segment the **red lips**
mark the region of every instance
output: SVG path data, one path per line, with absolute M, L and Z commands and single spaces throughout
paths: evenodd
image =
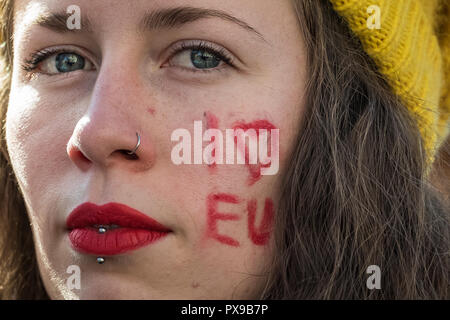
M 79 251 L 84 253 L 100 255 L 116 255 L 148 245 L 166 236 L 172 231 L 155 220 L 140 212 L 123 204 L 117 203 L 108 203 L 101 206 L 88 202 L 80 205 L 73 210 L 67 219 L 66 223 L 67 227 L 70 231 L 69 238 L 74 248 Z M 103 228 L 107 231 L 101 234 L 98 228 Z

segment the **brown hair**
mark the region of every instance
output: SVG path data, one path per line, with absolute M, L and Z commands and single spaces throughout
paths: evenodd
M 0 226 L 3 230 L 0 234 L 0 299 L 49 299 L 42 283 L 38 269 L 31 229 L 26 212 L 24 202 L 9 162 L 9 156 L 6 149 L 5 132 L 4 128 L 10 88 L 12 71 L 12 56 L 13 1 L 6 0 L 0 4 L 0 30 L 2 43 L 0 49 L 0 64 L 2 72 L 0 76 L 0 115 L 1 123 L 0 146 Z
M 389 87 L 346 24 L 334 11 L 327 0 L 292 0 L 307 48 L 309 76 L 306 101 L 307 109 L 290 162 L 284 176 L 282 194 L 276 221 L 276 252 L 266 286 L 261 295 L 262 299 L 449 299 L 449 248 L 450 244 L 448 208 L 438 198 L 439 194 L 429 186 L 425 174 L 425 161 L 422 141 L 415 121 Z M 26 298 L 47 298 L 38 273 L 31 232 L 22 198 L 10 166 L 2 127 L 0 165 L 0 226 L 3 231 L 0 235 L 0 299 Z M 7 67 L 4 82 L 0 86 L 0 117 L 4 122 L 9 92 L 11 72 L 12 0 L 5 0 L 0 6 L 1 32 L 7 44 L 1 48 L 0 56 Z M 366 287 L 367 269 L 371 265 L 378 265 L 382 272 L 381 290 L 370 290 Z

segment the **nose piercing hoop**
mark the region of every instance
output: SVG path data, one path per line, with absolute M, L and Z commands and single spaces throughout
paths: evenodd
M 140 136 L 138 132 L 136 132 L 137 139 L 138 139 L 137 143 L 135 147 L 132 151 L 128 151 L 127 153 L 128 155 L 132 155 L 135 154 L 135 153 L 139 147 L 141 142 L 141 140 Z

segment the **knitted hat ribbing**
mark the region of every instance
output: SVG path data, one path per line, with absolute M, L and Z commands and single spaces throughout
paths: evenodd
M 399 95 L 417 120 L 420 131 L 423 138 L 429 164 L 433 161 L 438 148 L 450 133 L 450 0 L 330 0 L 335 11 L 346 20 L 350 28 L 359 38 L 365 50 L 374 61 L 393 89 L 395 93 Z M 380 24 L 378 29 L 368 27 L 368 20 L 372 21 L 374 4 L 379 8 L 380 16 Z

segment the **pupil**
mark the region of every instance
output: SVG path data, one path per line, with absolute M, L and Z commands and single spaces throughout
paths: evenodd
M 72 53 L 61 53 L 56 56 L 56 67 L 59 72 L 69 72 L 79 70 L 84 68 L 85 64 L 84 58 L 76 54 Z
M 217 67 L 219 65 L 221 60 L 213 54 L 205 51 L 199 50 L 193 50 L 191 54 L 191 60 L 193 64 L 196 68 L 202 69 L 213 68 Z

